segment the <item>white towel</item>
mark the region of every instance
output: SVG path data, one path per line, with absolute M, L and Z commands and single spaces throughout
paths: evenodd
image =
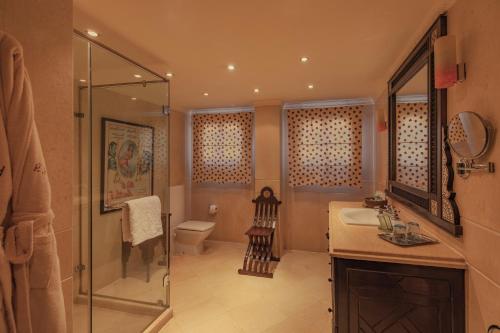
M 159 196 L 150 196 L 137 199 L 126 201 L 122 211 L 122 227 L 123 241 L 131 242 L 133 246 L 135 246 L 145 241 L 159 236 L 163 234 L 161 218 L 161 202 Z

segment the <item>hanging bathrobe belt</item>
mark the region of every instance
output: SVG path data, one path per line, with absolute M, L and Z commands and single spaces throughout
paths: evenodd
M 48 227 L 53 219 L 53 211 L 42 214 L 12 214 L 12 225 L 6 229 L 4 247 L 7 259 L 13 264 L 22 264 L 29 261 L 33 253 L 34 235 L 36 231 L 44 227 Z

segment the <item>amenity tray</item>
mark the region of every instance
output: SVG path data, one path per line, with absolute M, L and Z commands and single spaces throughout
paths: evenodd
M 402 239 L 395 239 L 391 233 L 379 233 L 378 236 L 384 240 L 399 246 L 406 247 L 414 246 L 418 246 L 438 243 L 438 241 L 428 236 L 424 235 L 420 235 L 417 237 L 409 239 L 406 238 Z

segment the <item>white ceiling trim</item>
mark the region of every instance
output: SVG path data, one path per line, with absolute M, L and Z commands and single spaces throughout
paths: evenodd
M 297 109 L 316 108 L 339 107 L 345 106 L 368 105 L 374 105 L 374 102 L 372 98 L 358 98 L 354 99 L 346 99 L 324 100 L 308 101 L 295 103 L 293 102 L 288 102 L 284 103 L 283 110 Z
M 193 109 L 188 112 L 191 114 L 214 114 L 231 113 L 252 112 L 254 112 L 254 107 L 248 106 L 244 106 L 246 107 L 239 107 L 217 108 L 211 108 L 197 109 Z

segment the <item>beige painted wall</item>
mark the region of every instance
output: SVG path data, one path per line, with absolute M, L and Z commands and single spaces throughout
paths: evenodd
M 170 226 L 171 230 L 170 235 L 171 253 L 175 253 L 175 245 L 174 241 L 175 227 L 179 224 L 185 221 L 186 213 L 186 185 L 186 113 L 174 111 L 170 112 L 170 213 L 172 214 L 170 220 Z
M 52 205 L 56 216 L 54 224 L 58 246 L 68 322 L 68 327 L 71 327 L 72 263 L 72 151 L 73 120 L 72 63 L 72 0 L 62 0 L 49 2 L 22 0 L 0 0 L 0 29 L 11 34 L 20 41 L 24 49 L 25 64 L 28 70 L 33 88 L 36 120 L 45 156 L 52 189 Z
M 497 256 L 500 251 L 500 223 L 498 217 L 498 199 L 500 195 L 500 172 L 492 174 L 474 174 L 468 179 L 455 178 L 454 186 L 461 215 L 464 234 L 462 238 L 454 238 L 410 211 L 401 205 L 397 206 L 402 209 L 402 217 L 419 221 L 427 229 L 440 235 L 443 240 L 465 256 L 469 266 L 466 276 L 467 302 L 467 332 L 486 332 L 487 327 L 493 323 L 500 324 L 500 261 Z M 500 115 L 498 111 L 498 105 L 500 86 L 500 64 L 497 59 L 500 52 L 500 25 L 498 20 L 500 11 L 500 2 L 493 0 L 483 0 L 477 1 L 457 0 L 448 13 L 448 32 L 457 36 L 459 58 L 467 63 L 468 76 L 466 81 L 448 89 L 448 119 L 462 111 L 474 111 L 489 121 L 498 129 L 500 125 Z M 377 151 L 378 161 L 376 171 L 378 189 L 385 189 L 387 179 L 387 131 L 377 135 Z M 500 164 L 500 145 L 497 141 L 485 159 Z M 387 112 L 386 97 L 385 92 L 380 98 L 377 107 L 378 112 Z M 455 162 L 458 156 L 453 155 Z
M 271 105 L 256 106 L 254 114 L 255 134 L 254 142 L 255 142 L 254 156 L 255 164 L 255 194 L 257 195 L 262 187 L 267 186 L 271 186 L 276 195 L 279 197 L 280 190 L 281 168 L 281 104 Z
M 186 157 L 185 153 L 186 151 L 185 128 L 186 114 L 182 112 L 172 111 L 170 114 L 170 186 L 177 186 L 185 184 L 186 170 Z
M 192 188 L 191 195 L 191 219 L 196 220 L 214 221 L 216 226 L 209 239 L 214 240 L 232 242 L 247 242 L 244 232 L 251 226 L 254 207 L 251 201 L 254 197 L 253 187 L 247 186 L 243 187 L 237 186 L 211 186 L 197 185 Z M 217 215 L 213 216 L 208 214 L 208 209 L 210 204 L 215 204 L 219 207 Z
M 254 151 L 255 169 L 254 196 L 257 197 L 263 187 L 268 186 L 272 188 L 276 197 L 281 201 L 281 141 L 281 121 L 282 103 L 260 103 L 255 106 L 254 118 L 255 126 L 255 147 Z M 283 208 L 282 204 L 279 209 L 279 221 L 276 227 L 273 245 L 273 254 L 279 257 L 283 254 L 284 246 L 284 226 L 286 222 L 282 213 Z

